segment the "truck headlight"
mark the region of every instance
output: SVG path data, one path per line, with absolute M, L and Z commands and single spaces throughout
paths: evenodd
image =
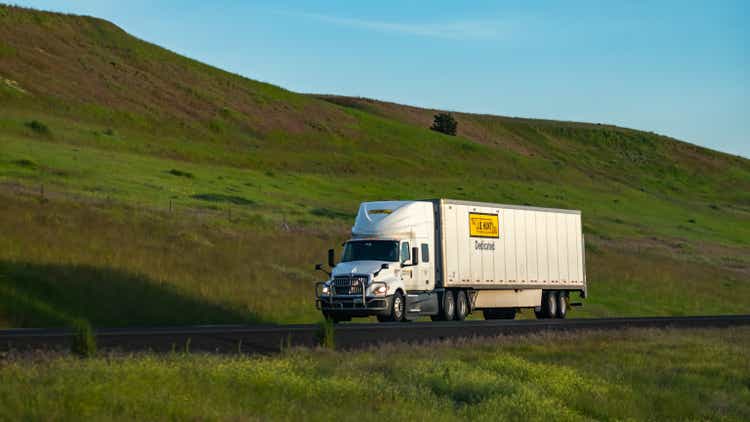
M 373 289 L 373 294 L 376 295 L 385 295 L 387 291 L 387 287 L 383 285 L 379 285 Z
M 323 296 L 327 296 L 330 295 L 330 287 L 328 286 L 323 286 L 321 291 L 321 295 Z

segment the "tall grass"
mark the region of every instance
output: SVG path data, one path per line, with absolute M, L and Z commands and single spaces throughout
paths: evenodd
M 97 350 L 96 340 L 93 329 L 87 320 L 76 319 L 73 325 L 74 333 L 71 346 L 71 351 L 76 355 L 89 358 L 94 356 Z
M 12 420 L 45 419 L 83 419 L 316 420 L 488 420 L 738 420 L 750 419 L 750 365 L 750 329 L 737 328 L 708 330 L 630 330 L 614 333 L 561 333 L 456 342 L 447 341 L 424 345 L 393 345 L 352 352 L 295 349 L 276 357 L 229 357 L 185 354 L 108 356 L 85 360 L 63 357 L 6 357 L 0 365 L 0 417 Z

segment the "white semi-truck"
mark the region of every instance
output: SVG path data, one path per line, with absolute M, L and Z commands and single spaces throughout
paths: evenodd
M 584 299 L 587 293 L 584 244 L 580 211 L 441 199 L 431 200 L 365 202 L 361 204 L 349 240 L 345 242 L 340 262 L 335 263 L 334 250 L 328 250 L 329 273 L 319 264 L 315 266 L 329 275 L 329 280 L 316 284 L 316 305 L 325 317 L 336 322 L 374 315 L 381 321 L 406 321 L 429 315 L 434 320 L 462 320 L 474 311 L 482 311 L 485 319 L 513 319 L 520 308 L 533 308 L 537 318 L 565 318 L 569 308 L 571 294 L 577 293 Z

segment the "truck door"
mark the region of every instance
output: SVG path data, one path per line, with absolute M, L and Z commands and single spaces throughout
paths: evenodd
M 400 259 L 402 268 L 401 269 L 401 278 L 407 291 L 417 290 L 418 288 L 416 281 L 418 277 L 417 266 L 414 266 L 412 260 L 410 242 L 405 241 L 401 243 L 401 248 Z
M 428 243 L 416 241 L 412 245 L 418 249 L 418 263 L 414 265 L 414 258 L 411 254 L 411 246 L 410 242 L 402 242 L 401 247 L 401 261 L 404 265 L 401 272 L 403 281 L 407 291 L 417 291 L 432 290 L 435 282 L 433 276 L 434 272 L 433 261 Z
M 432 253 L 429 243 L 423 242 L 419 244 L 418 283 L 420 286 L 419 290 L 433 290 L 435 285 L 434 274 L 435 274 Z

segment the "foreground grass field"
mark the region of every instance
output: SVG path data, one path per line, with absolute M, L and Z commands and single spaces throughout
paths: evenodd
M 91 419 L 310 420 L 508 420 L 711 420 L 744 421 L 750 419 L 750 329 L 746 328 L 707 330 L 632 330 L 616 333 L 543 334 L 526 338 L 513 337 L 415 346 L 385 346 L 364 351 L 292 350 L 277 357 L 232 357 L 180 354 L 166 355 L 109 356 L 86 360 L 62 356 L 7 356 L 0 361 L 0 420 L 44 419 L 49 420 Z

